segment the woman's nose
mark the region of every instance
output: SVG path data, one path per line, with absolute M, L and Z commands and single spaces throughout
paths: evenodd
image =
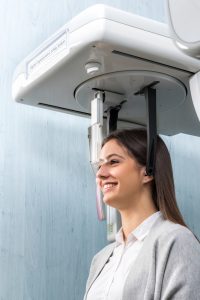
M 98 170 L 96 174 L 96 178 L 100 179 L 103 178 L 107 178 L 109 175 L 109 169 L 105 164 L 101 166 Z

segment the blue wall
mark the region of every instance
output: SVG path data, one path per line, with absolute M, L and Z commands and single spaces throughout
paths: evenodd
M 11 96 L 12 75 L 17 64 L 38 45 L 80 11 L 97 2 L 92 0 L 82 1 L 59 0 L 55 1 L 39 0 L 32 1 L 24 0 L 0 0 L 0 146 L 0 300 L 77 300 L 82 299 L 90 261 L 93 255 L 106 244 L 105 223 L 97 222 L 95 203 L 95 180 L 89 164 L 89 156 L 87 136 L 87 129 L 90 120 L 56 112 L 21 105 L 13 102 Z M 199 199 L 200 191 L 199 179 L 200 161 L 200 139 L 187 136 L 177 136 L 166 140 L 172 155 L 177 191 L 180 207 L 190 227 L 200 236 L 200 203 Z M 159 20 L 165 20 L 164 7 L 164 1 L 158 0 L 129 0 L 124 1 L 100 1 L 104 3 Z

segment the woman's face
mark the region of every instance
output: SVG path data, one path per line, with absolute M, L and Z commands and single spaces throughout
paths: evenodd
M 144 184 L 146 183 L 147 179 L 145 175 L 145 167 L 140 166 L 135 159 L 130 156 L 125 148 L 119 144 L 114 139 L 107 142 L 103 147 L 100 154 L 99 169 L 96 176 L 96 180 L 103 194 L 103 201 L 107 204 L 118 209 L 126 209 L 134 205 L 135 201 L 139 198 L 143 190 Z

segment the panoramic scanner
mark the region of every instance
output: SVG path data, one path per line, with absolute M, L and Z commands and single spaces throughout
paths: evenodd
M 12 89 L 13 97 L 17 102 L 43 108 L 50 109 L 86 117 L 91 117 L 91 125 L 89 129 L 90 157 L 93 168 L 95 171 L 103 137 L 118 128 L 143 126 L 147 128 L 147 153 L 146 174 L 154 175 L 156 144 L 156 134 L 173 135 L 180 133 L 200 136 L 200 95 L 199 80 L 200 61 L 195 53 L 194 57 L 180 50 L 168 25 L 108 6 L 99 4 L 90 7 L 75 17 L 54 34 L 22 61 L 17 68 L 14 75 Z M 108 240 L 113 241 L 118 226 L 116 210 L 108 208 L 107 213 L 108 227 Z M 97 190 L 97 208 L 99 219 L 105 218 L 101 197 L 101 192 Z M 177 13 L 173 7 L 172 12 L 172 25 Z M 179 35 L 183 38 L 177 42 L 188 41 L 183 36 L 184 30 Z M 173 1 L 169 1 L 169 10 L 171 5 Z M 187 1 L 175 1 L 181 3 Z M 179 29 L 179 19 L 177 24 Z M 194 38 L 196 43 L 196 34 Z

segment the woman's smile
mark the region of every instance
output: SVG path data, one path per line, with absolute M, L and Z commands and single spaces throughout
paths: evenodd
M 114 190 L 118 184 L 119 183 L 113 183 L 107 182 L 109 183 L 104 183 L 103 186 L 102 191 L 104 195 L 106 193 Z

